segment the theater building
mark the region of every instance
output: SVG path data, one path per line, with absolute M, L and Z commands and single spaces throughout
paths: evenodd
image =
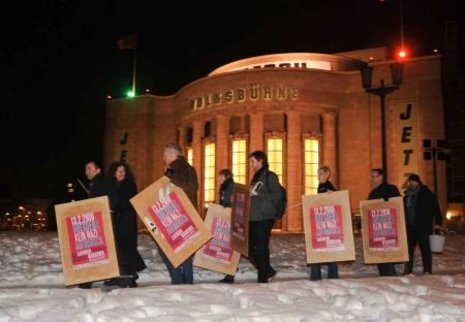
M 218 191 L 217 174 L 223 167 L 232 169 L 236 183 L 247 184 L 253 175 L 248 163 L 248 154 L 256 150 L 267 151 L 271 169 L 277 173 L 288 194 L 288 212 L 275 228 L 289 232 L 303 232 L 301 195 L 316 193 L 318 165 L 328 165 L 332 170 L 332 180 L 339 189 L 349 191 L 352 214 L 357 214 L 360 200 L 365 200 L 370 192 L 370 170 L 382 165 L 381 112 L 379 97 L 366 92 L 362 86 L 360 69 L 368 65 L 373 67 L 373 87 L 379 87 L 382 79 L 387 87 L 391 82 L 390 66 L 393 62 L 384 47 L 336 54 L 292 53 L 266 55 L 236 61 L 218 68 L 205 77 L 188 84 L 171 96 L 142 95 L 138 97 L 108 100 L 106 107 L 105 147 L 104 156 L 105 166 L 116 160 L 125 160 L 133 167 L 140 191 L 164 174 L 162 151 L 165 144 L 175 142 L 180 144 L 188 161 L 195 167 L 199 178 L 199 212 L 203 215 L 208 204 L 216 201 Z M 411 172 L 418 173 L 426 184 L 433 190 L 433 162 L 423 159 L 423 139 L 444 139 L 444 130 L 441 79 L 441 56 L 435 55 L 411 58 L 405 61 L 402 85 L 385 98 L 385 130 L 388 179 L 402 190 L 406 175 Z M 445 164 L 437 163 L 437 189 L 442 208 L 446 208 Z

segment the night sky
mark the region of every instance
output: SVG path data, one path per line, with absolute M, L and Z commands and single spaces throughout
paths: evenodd
M 90 159 L 102 159 L 105 98 L 109 94 L 120 98 L 132 86 L 132 51 L 120 50 L 116 45 L 117 40 L 133 32 L 138 32 L 138 68 L 137 89 L 139 94 L 148 87 L 154 95 L 171 95 L 192 81 L 205 76 L 215 68 L 233 61 L 258 55 L 285 52 L 312 52 L 331 53 L 386 45 L 394 51 L 400 43 L 400 0 L 375 0 L 191 1 L 48 1 L 13 2 L 2 8 L 0 56 L 1 85 L 0 106 L 0 132 L 2 139 L 0 163 L 0 197 L 35 197 L 56 199 L 65 189 L 65 183 L 83 176 L 85 162 Z M 454 10 L 447 9 L 459 0 L 441 1 L 403 0 L 404 41 L 414 56 L 430 54 L 434 48 L 442 49 L 444 18 Z

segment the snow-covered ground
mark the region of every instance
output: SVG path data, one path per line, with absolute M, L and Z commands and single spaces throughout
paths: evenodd
M 355 236 L 357 261 L 339 264 L 340 280 L 324 279 L 318 282 L 311 282 L 305 259 L 304 234 L 273 234 L 271 241 L 272 265 L 279 271 L 276 279 L 268 284 L 256 284 L 256 269 L 246 260 L 241 258 L 235 284 L 229 285 L 217 283 L 224 275 L 195 267 L 194 285 L 171 286 L 167 271 L 156 250 L 154 241 L 149 234 L 139 235 L 139 249 L 149 268 L 140 273 L 139 287 L 132 289 L 102 289 L 102 282 L 96 282 L 91 290 L 85 290 L 74 287 L 65 287 L 60 256 L 57 232 L 32 233 L 0 231 L 0 321 L 129 321 L 136 320 L 161 321 L 373 321 L 465 321 L 465 235 L 447 235 L 444 253 L 433 255 L 433 275 L 420 275 L 422 268 L 418 248 L 416 253 L 415 275 L 392 277 L 378 277 L 375 265 L 362 264 L 361 247 L 361 237 Z M 397 265 L 398 272 L 402 273 L 403 265 Z

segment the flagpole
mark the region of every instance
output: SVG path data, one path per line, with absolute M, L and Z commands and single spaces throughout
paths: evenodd
M 136 73 L 137 51 L 137 46 L 136 46 L 133 51 L 133 75 L 132 88 L 132 92 L 135 97 L 136 94 Z

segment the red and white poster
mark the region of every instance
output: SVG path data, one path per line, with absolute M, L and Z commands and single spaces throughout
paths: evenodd
M 167 242 L 175 254 L 184 248 L 186 244 L 187 244 L 199 234 L 199 231 L 189 214 L 174 191 L 172 191 L 164 198 L 151 205 L 148 210 L 156 226 L 161 232 Z
M 193 265 L 226 274 L 234 275 L 237 269 L 240 257 L 240 254 L 231 247 L 231 208 L 226 208 L 216 204 L 210 204 L 205 219 L 205 223 L 210 229 L 213 236 L 211 240 L 209 241 L 196 252 Z
M 112 220 L 109 205 L 109 200 L 107 196 L 102 196 L 83 200 L 55 205 L 58 232 L 65 284 L 66 285 L 71 285 L 108 279 L 116 277 L 120 275 L 113 231 Z
M 382 208 L 372 209 L 368 211 L 369 246 L 369 249 L 374 251 L 383 250 L 391 250 L 399 248 L 399 239 L 397 227 L 397 210 L 394 208 Z
M 342 207 L 338 203 L 337 205 L 332 205 L 313 207 L 310 208 L 310 221 L 312 234 L 311 235 L 312 248 L 314 252 L 320 252 L 340 250 L 344 250 L 344 237 Z
M 248 251 L 249 210 L 249 205 L 250 201 L 249 190 L 245 185 L 235 184 L 234 187 L 234 191 L 232 199 L 231 224 L 231 244 L 234 250 L 238 251 L 238 252 L 248 258 Z
M 209 256 L 221 262 L 227 263 L 229 264 L 231 262 L 234 250 L 230 247 L 230 220 L 225 219 L 216 217 L 215 219 L 214 217 L 210 226 L 210 230 L 212 231 L 213 237 L 205 246 L 203 253 L 204 255 Z
M 305 239 L 305 245 L 308 264 L 348 261 L 355 261 L 355 253 L 350 206 L 349 192 L 346 190 L 327 193 L 322 193 L 311 195 L 306 195 L 302 197 L 302 205 Z
M 169 178 L 164 176 L 159 179 L 141 191 L 130 200 L 141 220 L 158 245 L 170 261 L 173 266 L 177 267 L 212 238 L 212 235 L 200 216 L 197 210 L 183 190 L 179 187 L 171 183 Z
M 104 232 L 102 214 L 100 211 L 86 213 L 70 216 L 65 219 L 66 220 L 67 230 L 71 254 L 72 265 L 73 269 L 80 269 L 88 267 L 92 264 L 102 264 L 108 262 L 108 254 L 107 243 Z
M 368 264 L 386 263 L 390 262 L 395 263 L 408 261 L 408 251 L 404 212 L 403 198 L 401 196 L 390 198 L 387 202 L 382 199 L 368 200 L 361 200 L 360 203 L 362 234 L 364 262 Z
M 246 223 L 249 221 L 246 217 L 246 213 L 245 202 L 247 197 L 246 194 L 247 193 L 239 192 L 235 194 L 234 205 L 235 206 L 233 210 L 232 217 L 233 225 L 231 231 L 234 236 L 243 241 L 245 241 L 247 237 L 246 234 Z

